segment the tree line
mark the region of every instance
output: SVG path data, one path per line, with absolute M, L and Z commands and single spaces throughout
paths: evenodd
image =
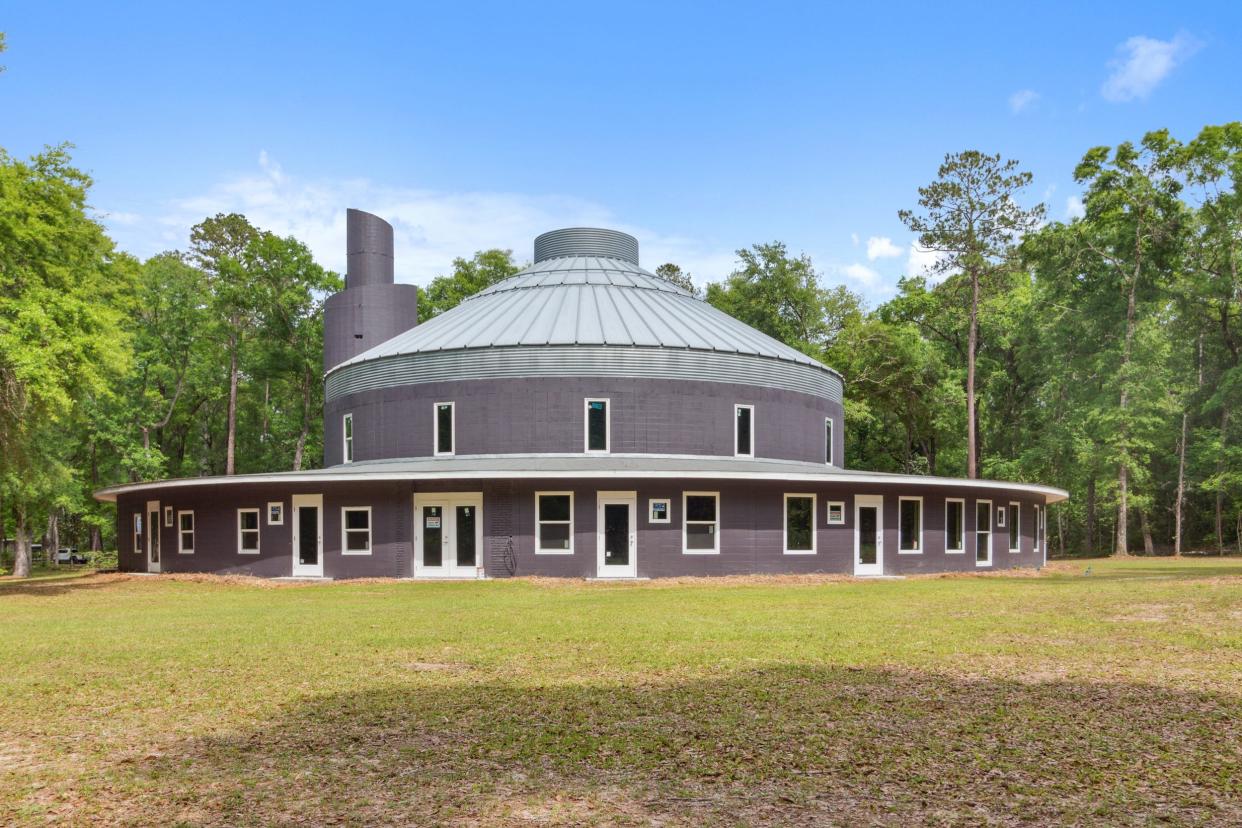
M 1208 127 L 1186 142 L 1158 130 L 1136 142 L 1090 149 L 1074 172 L 1084 191 L 1082 217 L 1047 223 L 1043 206 L 1025 203 L 1031 176 L 1015 161 L 975 151 L 952 154 L 899 217 L 937 259 L 929 275 L 903 277 L 893 298 L 871 309 L 847 287 L 829 284 L 810 259 L 775 241 L 739 250 L 736 270 L 704 288 L 673 262 L 656 272 L 741 320 L 841 371 L 846 379 L 847 464 L 853 468 L 1041 482 L 1069 489 L 1072 500 L 1050 510 L 1049 538 L 1053 553 L 1225 551 L 1242 543 L 1242 417 L 1230 416 L 1241 395 L 1242 207 L 1236 184 L 1242 169 L 1242 124 Z M 66 146 L 22 160 L 0 151 L 0 533 L 16 540 L 16 569 L 28 570 L 31 541 L 41 537 L 49 553 L 64 541 L 97 549 L 113 546 L 114 511 L 89 497 L 98 487 L 131 480 L 309 468 L 322 458 L 322 305 L 342 279 L 316 263 L 305 244 L 255 227 L 238 213 L 207 217 L 191 230 L 188 247 L 141 261 L 117 249 L 88 207 L 90 178 L 74 167 Z M 457 261 L 419 293 L 420 322 L 521 269 L 510 251 L 493 249 Z

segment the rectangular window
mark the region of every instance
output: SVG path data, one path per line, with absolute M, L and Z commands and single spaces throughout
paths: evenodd
M 827 523 L 830 525 L 844 525 L 845 519 L 844 502 L 834 501 L 830 501 L 826 503 L 827 509 Z
M 343 415 L 343 462 L 348 463 L 352 462 L 354 457 L 353 448 L 353 426 L 352 413 Z
M 719 494 L 715 492 L 684 492 L 683 497 L 683 553 L 688 554 L 714 554 L 719 552 L 718 514 Z
M 671 501 L 665 498 L 663 499 L 649 499 L 649 523 L 670 523 Z
M 605 453 L 609 452 L 609 399 L 585 399 L 586 432 L 586 444 L 585 448 L 586 452 Z
M 536 494 L 537 530 L 536 553 L 547 554 L 573 554 L 573 496 L 571 492 L 541 492 Z
M 169 506 L 164 506 L 164 524 L 165 528 L 173 528 L 173 507 Z
M 455 405 L 451 402 L 445 403 L 436 403 L 434 407 L 435 417 L 435 440 L 434 455 L 450 455 L 455 453 L 454 431 Z
M 1006 526 L 1006 508 L 1000 505 L 997 509 L 997 528 L 1003 528 Z
M 991 501 L 981 500 L 976 502 L 976 563 L 980 566 L 991 565 L 991 526 L 992 506 Z
M 194 515 L 193 511 L 181 511 L 177 513 L 178 531 L 178 552 L 182 554 L 193 554 L 194 550 Z
M 260 510 L 256 508 L 249 508 L 245 509 L 238 509 L 238 548 L 239 554 L 258 554 L 260 550 Z
M 754 457 L 752 439 L 753 413 L 753 405 L 735 405 L 735 456 L 742 457 Z
M 1012 554 L 1020 552 L 1020 504 L 1015 502 L 1011 502 L 1008 507 L 1009 514 L 1008 518 L 1009 530 L 1009 550 Z
M 267 504 L 268 516 L 268 522 L 270 526 L 283 525 L 283 502 L 270 502 Z
M 784 554 L 815 554 L 816 549 L 814 528 L 815 526 L 816 498 L 815 494 L 785 494 L 784 536 Z
M 945 553 L 964 553 L 964 527 L 965 503 L 964 499 L 948 498 L 945 505 Z
M 371 507 L 342 507 L 342 554 L 349 555 L 369 555 L 371 551 Z
M 142 549 L 141 537 L 142 535 L 142 516 L 140 512 L 133 515 L 133 552 L 141 555 Z
M 833 422 L 831 418 L 825 418 L 825 456 L 827 465 L 833 465 L 834 461 L 833 430 Z
M 922 497 L 899 497 L 899 554 L 918 554 L 922 552 L 922 536 L 923 532 L 922 521 Z

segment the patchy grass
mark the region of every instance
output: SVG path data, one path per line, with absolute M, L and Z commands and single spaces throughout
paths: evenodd
M 701 580 L 614 584 L 532 581 L 473 583 L 369 582 L 260 588 L 243 580 L 91 575 L 0 586 L 0 823 L 243 825 L 985 824 L 1222 825 L 1242 822 L 1242 561 L 1059 562 L 1042 576 L 929 578 L 873 582 L 826 578 Z

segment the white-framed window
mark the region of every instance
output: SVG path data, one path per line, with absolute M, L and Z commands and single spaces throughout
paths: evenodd
M 275 526 L 283 525 L 284 521 L 283 517 L 284 513 L 283 506 L 283 502 L 268 502 L 267 507 L 267 515 L 268 525 Z
M 817 498 L 815 494 L 785 493 L 784 498 L 783 551 L 785 555 L 812 555 L 816 554 L 815 519 Z
M 719 492 L 683 492 L 683 554 L 717 554 L 719 550 Z
M 1038 503 L 1033 506 L 1034 527 L 1033 552 L 1038 556 L 1041 554 L 1043 547 L 1042 545 L 1046 529 L 1044 523 L 1044 511 Z
M 961 498 L 946 498 L 945 505 L 945 554 L 964 554 L 965 548 L 964 540 L 965 534 L 965 500 Z
M 991 541 L 992 529 L 992 504 L 990 500 L 976 500 L 976 566 L 990 566 L 992 559 Z
M 178 553 L 183 554 L 194 554 L 194 539 L 194 512 L 190 510 L 177 512 L 178 546 Z
M 354 438 L 352 413 L 343 414 L 342 427 L 343 451 L 343 463 L 351 463 L 354 457 L 353 446 L 353 442 Z
M 370 555 L 372 546 L 371 521 L 371 507 L 342 507 L 341 512 L 342 538 L 341 550 L 343 555 Z
M 735 457 L 754 458 L 754 436 L 753 432 L 754 418 L 754 406 L 737 404 L 735 408 Z
M 996 524 L 997 528 L 1004 528 L 1006 525 L 1006 508 L 1003 506 L 998 506 L 996 514 Z
M 1020 532 L 1021 528 L 1020 509 L 1020 504 L 1017 502 L 1010 502 L 1008 506 L 1009 548 L 1009 552 L 1014 553 L 1020 553 Z
M 433 410 L 434 418 L 434 454 L 438 456 L 443 455 L 451 455 L 455 453 L 455 404 L 451 402 L 439 402 L 434 404 Z
M 585 429 L 584 440 L 584 450 L 588 453 L 608 453 L 610 449 L 610 400 L 605 398 L 585 398 L 584 403 Z
M 142 513 L 136 512 L 133 516 L 133 552 L 137 554 L 142 554 Z
M 648 519 L 649 523 L 670 523 L 671 519 L 671 500 L 667 498 L 653 498 L 649 500 L 649 514 Z
M 173 528 L 173 506 L 164 506 L 164 528 Z
M 899 500 L 899 541 L 898 554 L 921 554 L 923 550 L 923 498 L 919 496 L 901 496 Z
M 241 508 L 237 510 L 238 520 L 238 554 L 260 554 L 260 510 L 256 508 Z
M 568 491 L 535 493 L 536 520 L 536 554 L 572 554 L 574 537 L 573 526 L 573 493 Z
M 825 419 L 825 461 L 827 465 L 833 465 L 834 461 L 833 421 L 831 417 Z
M 826 519 L 828 525 L 844 525 L 846 521 L 845 504 L 843 501 L 828 501 L 826 504 Z

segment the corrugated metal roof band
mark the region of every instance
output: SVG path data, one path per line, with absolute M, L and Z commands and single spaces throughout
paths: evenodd
M 639 249 L 637 239 L 628 234 L 601 228 L 566 228 L 544 233 L 536 238 L 534 244 L 535 263 L 554 258 L 574 256 L 599 256 L 621 259 L 637 265 L 639 261 Z
M 844 392 L 840 378 L 820 368 L 766 357 L 743 354 L 661 348 L 604 346 L 524 346 L 452 350 L 399 355 L 347 365 L 330 373 L 325 382 L 325 397 L 330 401 L 349 394 L 390 387 L 442 381 L 532 377 L 605 376 L 737 383 L 801 392 L 841 402 Z

